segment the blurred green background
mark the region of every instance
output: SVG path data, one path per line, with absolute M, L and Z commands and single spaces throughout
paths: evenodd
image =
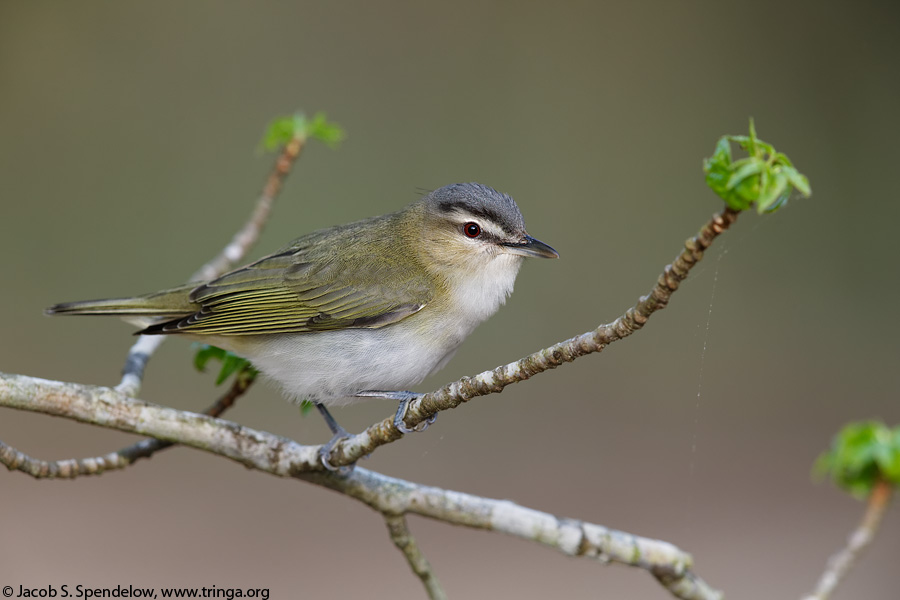
M 810 478 L 810 465 L 844 421 L 866 418 L 900 422 L 900 347 L 896 175 L 899 162 L 900 40 L 896 2 L 560 2 L 542 5 L 509 2 L 387 3 L 353 2 L 78 2 L 0 2 L 0 249 L 3 259 L 0 370 L 68 381 L 114 385 L 131 340 L 129 327 L 113 319 L 48 319 L 41 309 L 55 302 L 145 292 L 179 283 L 223 246 L 247 215 L 272 162 L 255 151 L 266 122 L 293 109 L 325 110 L 350 136 L 337 153 L 312 145 L 291 176 L 254 258 L 314 229 L 397 209 L 426 190 L 457 181 L 482 181 L 516 197 L 532 235 L 559 249 L 561 260 L 526 263 L 509 304 L 475 333 L 445 370 L 422 385 L 422 390 L 504 363 L 613 319 L 650 288 L 660 271 L 719 204 L 702 180 L 701 162 L 723 133 L 744 133 L 752 114 L 761 137 L 790 155 L 811 180 L 814 194 L 771 217 L 743 216 L 665 309 L 636 337 L 442 416 L 431 430 L 381 449 L 363 465 L 393 476 L 492 497 L 673 542 L 694 554 L 698 573 L 732 598 L 796 598 L 809 589 L 862 513 L 862 503 Z M 268 587 L 272 598 L 423 597 L 422 588 L 388 539 L 380 516 L 351 500 L 306 484 L 266 476 L 197 451 L 179 447 L 121 472 L 73 481 L 36 481 L 19 473 L 0 472 L 4 521 L 0 544 L 0 585 L 45 586 L 49 584 Z M 644 572 L 571 558 L 520 540 L 411 518 L 411 527 L 452 597 L 666 598 L 667 594 Z M 48 460 L 97 455 L 134 441 L 134 437 L 37 415 L 1 410 L 0 440 Z M 189 343 L 173 339 L 151 361 L 142 398 L 183 409 L 201 409 L 216 395 L 211 376 L 192 372 Z M 329 435 L 317 415 L 302 419 L 272 386 L 258 385 L 227 418 L 305 442 L 324 442 Z M 870 551 L 835 598 L 896 599 L 895 562 L 900 552 L 900 516 L 894 508 Z M 335 413 L 353 432 L 393 412 L 393 404 L 374 401 Z

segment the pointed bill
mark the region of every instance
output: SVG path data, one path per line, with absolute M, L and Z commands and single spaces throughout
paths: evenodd
M 550 246 L 536 239 L 526 235 L 524 241 L 517 243 L 503 243 L 502 246 L 510 253 L 528 257 L 559 258 L 559 254 Z

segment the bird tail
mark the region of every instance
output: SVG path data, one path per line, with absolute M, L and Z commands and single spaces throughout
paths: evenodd
M 189 315 L 197 310 L 196 306 L 189 300 L 189 294 L 197 284 L 189 284 L 181 287 L 136 297 L 80 301 L 57 304 L 44 310 L 46 315 L 113 315 L 123 317 L 143 317 L 147 318 L 160 317 L 179 317 Z

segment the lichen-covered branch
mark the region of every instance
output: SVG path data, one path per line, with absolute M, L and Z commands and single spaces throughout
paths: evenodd
M 726 207 L 710 219 L 695 236 L 687 240 L 684 249 L 671 264 L 667 265 L 649 294 L 640 298 L 638 303 L 612 322 L 534 353 L 519 360 L 470 377 L 465 377 L 428 394 L 411 403 L 405 421 L 411 428 L 437 412 L 457 407 L 472 398 L 502 391 L 507 385 L 526 380 L 537 374 L 554 368 L 588 354 L 602 351 L 608 345 L 626 337 L 643 327 L 652 314 L 666 306 L 674 292 L 717 237 L 736 221 L 738 212 Z M 378 447 L 399 439 L 402 435 L 393 425 L 392 417 L 386 419 L 337 444 L 331 453 L 329 461 L 335 467 L 352 464 Z
M 418 484 L 389 477 L 358 467 L 345 477 L 322 469 L 318 456 L 319 446 L 305 446 L 288 439 L 223 420 L 147 403 L 127 396 L 110 388 L 51 381 L 24 376 L 0 373 L 0 406 L 59 416 L 190 446 L 229 458 L 247 466 L 281 477 L 294 477 L 341 492 L 366 504 L 385 515 L 415 514 L 453 524 L 505 533 L 544 544 L 572 556 L 582 556 L 646 569 L 677 597 L 686 600 L 715 600 L 720 596 L 691 571 L 691 557 L 669 543 L 641 537 L 573 519 L 566 519 L 523 507 L 507 500 L 495 500 Z M 17 469 L 15 451 L 6 447 L 0 451 L 0 460 L 12 469 Z
M 149 438 L 102 456 L 74 459 L 48 461 L 35 458 L 13 448 L 0 441 L 0 462 L 12 470 L 18 470 L 37 478 L 63 478 L 72 479 L 80 476 L 101 474 L 107 471 L 125 468 L 142 458 L 148 458 L 157 452 L 175 445 L 175 442 L 153 438 Z M 235 379 L 229 390 L 202 413 L 212 417 L 218 417 L 234 404 L 249 388 L 255 379 L 255 372 L 242 372 Z
M 357 466 L 349 476 L 342 477 L 330 472 L 309 472 L 298 474 L 300 478 L 324 486 L 352 497 L 385 514 L 415 514 L 447 523 L 503 533 L 548 546 L 570 556 L 592 558 L 604 563 L 617 563 L 647 570 L 676 597 L 685 600 L 702 600 L 721 599 L 721 594 L 714 590 L 692 571 L 692 557 L 669 543 L 642 537 L 579 520 L 563 518 L 521 506 L 509 500 L 496 500 L 414 483 L 386 476 Z
M 320 446 L 302 446 L 290 440 L 241 426 L 235 423 L 190 412 L 181 411 L 131 398 L 111 388 L 53 381 L 19 375 L 0 374 L 0 406 L 57 416 L 127 432 L 153 437 L 163 441 L 191 446 L 230 458 L 247 466 L 283 476 L 304 470 L 321 469 L 317 453 Z
M 846 546 L 836 554 L 832 556 L 813 593 L 803 600 L 827 600 L 852 567 L 865 548 L 871 543 L 875 536 L 892 495 L 891 485 L 886 480 L 879 480 L 869 496 L 866 511 L 861 522 L 849 537 Z
M 227 246 L 217 255 L 201 267 L 190 277 L 189 281 L 206 281 L 222 275 L 243 259 L 259 238 L 268 219 L 273 205 L 293 165 L 305 146 L 306 137 L 299 129 L 293 137 L 282 149 L 249 218 Z M 120 383 L 116 388 L 124 394 L 135 397 L 140 393 L 145 367 L 150 358 L 167 337 L 141 335 L 128 352 Z
M 409 529 L 405 515 L 385 515 L 385 520 L 391 539 L 407 560 L 412 570 L 421 579 L 430 600 L 447 600 L 447 597 L 429 562 L 419 548 Z

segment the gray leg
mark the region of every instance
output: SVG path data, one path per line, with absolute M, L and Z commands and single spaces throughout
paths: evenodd
M 407 427 L 404 421 L 410 402 L 422 396 L 422 394 L 406 391 L 392 391 L 366 390 L 356 394 L 357 397 L 375 397 L 391 399 L 399 401 L 399 405 L 393 421 L 394 426 L 402 433 L 406 434 L 414 432 L 424 431 L 431 424 L 436 420 L 437 414 L 430 415 L 430 417 L 413 428 Z
M 319 451 L 319 458 L 322 465 L 329 471 L 339 471 L 343 474 L 349 473 L 352 469 L 353 465 L 342 467 L 335 467 L 331 465 L 329 461 L 332 451 L 337 443 L 344 439 L 349 438 L 350 434 L 342 427 L 339 425 L 324 405 L 314 401 L 314 404 L 326 422 L 333 435 L 330 441 L 323 445 Z

